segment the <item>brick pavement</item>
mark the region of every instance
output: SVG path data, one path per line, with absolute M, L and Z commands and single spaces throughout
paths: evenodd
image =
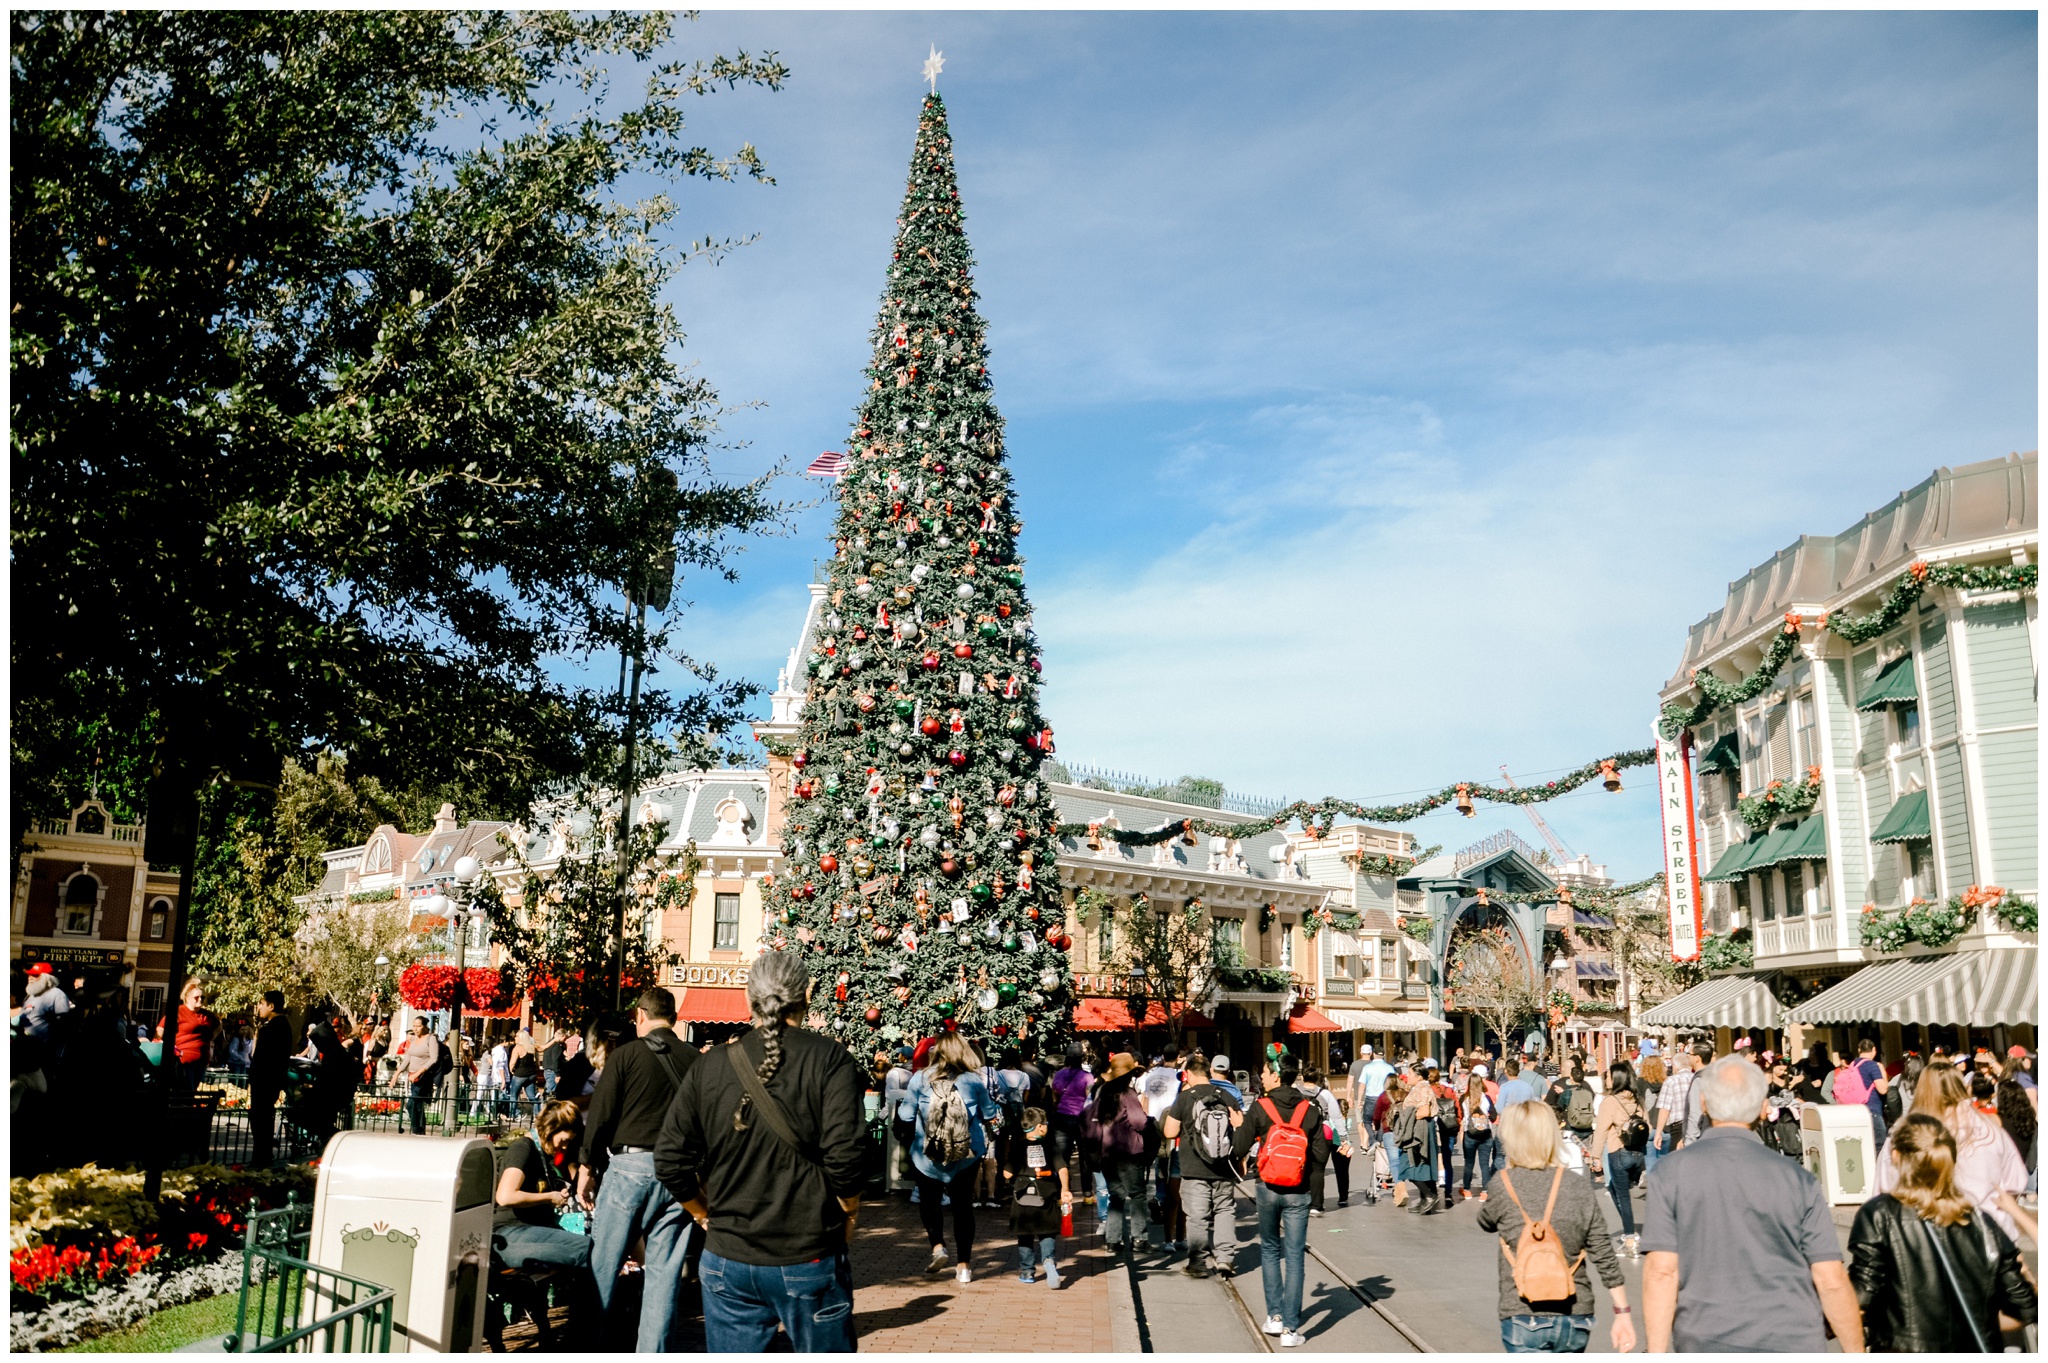
M 930 1248 L 916 1209 L 900 1194 L 863 1206 L 854 1252 L 855 1313 L 862 1352 L 982 1352 L 1061 1353 L 1104 1352 L 1112 1350 L 1110 1273 L 1115 1267 L 1097 1231 L 1092 1200 L 1074 1208 L 1077 1236 L 1059 1241 L 1058 1262 L 1064 1284 L 1054 1293 L 1042 1279 L 1030 1285 L 1018 1281 L 1015 1238 L 1009 1231 L 1006 1210 L 980 1210 L 971 1284 L 925 1274 Z
M 971 1262 L 975 1280 L 963 1286 L 952 1276 L 927 1276 L 929 1247 L 916 1207 L 902 1194 L 864 1203 L 853 1250 L 856 1328 L 861 1352 L 1080 1353 L 1112 1351 L 1111 1273 L 1117 1267 L 1103 1246 L 1091 1198 L 1075 1208 L 1077 1236 L 1059 1241 L 1058 1261 L 1063 1283 L 1056 1293 L 1042 1279 L 1028 1286 L 1017 1279 L 1015 1238 L 1008 1230 L 1007 1211 L 981 1210 L 977 1218 L 977 1243 Z M 685 1284 L 681 1301 L 686 1349 L 703 1349 L 701 1305 L 695 1284 Z M 523 1319 L 505 1330 L 506 1351 L 532 1350 L 539 1342 L 532 1326 Z M 557 1329 L 566 1329 L 566 1308 L 556 1307 L 550 1316 Z M 631 1352 L 631 1337 L 606 1341 L 617 1351 Z M 570 1344 L 566 1336 L 560 1342 L 581 1352 L 588 1342 Z M 952 1250 L 950 1211 L 946 1232 Z

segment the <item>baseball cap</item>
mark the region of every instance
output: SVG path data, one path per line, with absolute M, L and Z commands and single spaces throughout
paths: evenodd
M 1490 1069 L 1484 1062 L 1474 1064 L 1471 1068 L 1471 1073 L 1475 1075 L 1484 1076 L 1490 1075 Z
M 1230 1060 L 1227 1055 L 1219 1054 L 1212 1057 L 1209 1063 L 1209 1072 L 1213 1075 L 1228 1075 L 1230 1068 Z
M 2023 1046 L 2015 1044 L 2008 1049 L 2007 1054 L 2008 1058 L 2023 1058 L 2028 1054 L 2027 1049 Z
M 1360 1047 L 1359 1054 L 1366 1056 L 1374 1055 L 1374 1047 L 1370 1044 L 1365 1044 Z
M 54 975 L 53 965 L 46 961 L 40 961 L 30 966 L 27 972 L 28 976 L 49 975 Z

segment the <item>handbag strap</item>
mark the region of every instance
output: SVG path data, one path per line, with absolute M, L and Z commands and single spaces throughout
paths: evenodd
M 752 1066 L 747 1063 L 740 1046 L 735 1044 L 723 1047 L 744 1091 L 744 1095 L 767 1121 L 771 1130 L 784 1145 L 808 1163 L 821 1164 L 796 1137 L 781 1106 L 769 1092 Z M 742 1112 L 735 1112 L 735 1129 L 744 1129 L 742 1114 L 747 1102 L 743 1101 Z
M 1962 1314 L 1969 1328 L 1979 1353 L 2001 1352 L 1985 1340 L 1976 1317 L 1970 1310 L 1964 1297 L 1954 1268 L 1942 1238 L 1925 1218 L 1917 1218 L 1925 1230 L 1942 1270 L 1948 1292 L 1956 1310 Z

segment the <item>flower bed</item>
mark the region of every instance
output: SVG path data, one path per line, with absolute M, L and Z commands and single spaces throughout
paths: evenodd
M 247 1171 L 211 1165 L 164 1172 L 164 1198 L 154 1201 L 142 1195 L 145 1174 L 136 1170 L 104 1170 L 90 1165 L 11 1181 L 11 1345 L 15 1350 L 50 1349 L 135 1323 L 157 1309 L 237 1288 L 240 1280 L 240 1239 L 249 1209 L 282 1206 L 289 1195 L 310 1196 L 315 1174 L 310 1165 L 278 1171 Z

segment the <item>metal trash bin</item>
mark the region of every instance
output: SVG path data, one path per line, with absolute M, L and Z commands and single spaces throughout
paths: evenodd
M 1860 1204 L 1876 1194 L 1877 1154 L 1869 1109 L 1862 1105 L 1831 1105 L 1807 1103 L 1800 1122 L 1805 1167 L 1822 1183 L 1826 1199 L 1830 1205 Z
M 481 1350 L 493 1215 L 494 1156 L 488 1140 L 345 1131 L 328 1143 L 318 1179 L 308 1257 L 311 1263 L 394 1289 L 392 1351 L 465 1352 Z

